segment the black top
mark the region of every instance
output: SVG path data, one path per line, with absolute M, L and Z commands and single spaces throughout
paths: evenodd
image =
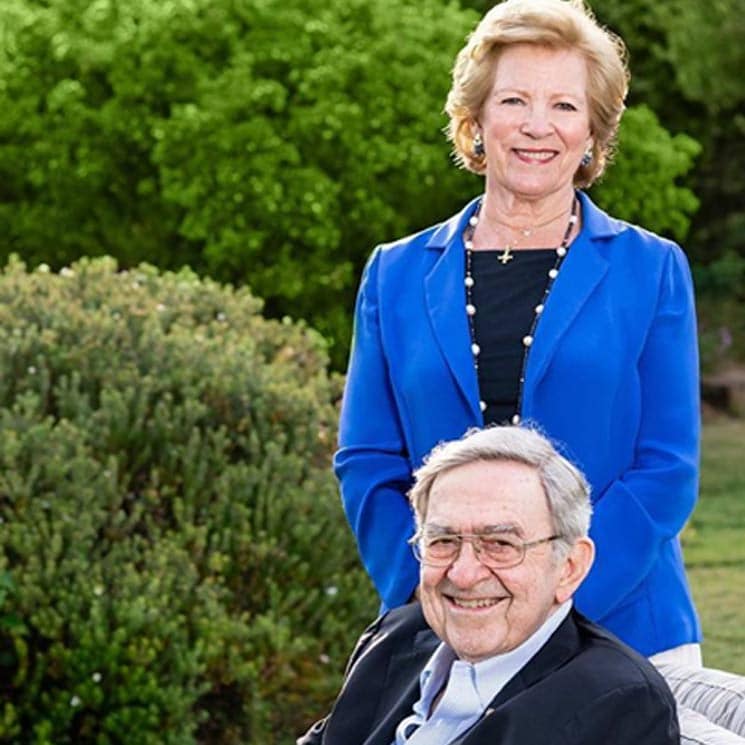
M 521 384 L 520 380 L 525 350 L 522 340 L 530 332 L 535 316 L 535 308 L 542 300 L 549 280 L 548 273 L 556 261 L 556 251 L 552 249 L 514 250 L 512 260 L 503 265 L 498 259 L 502 252 L 494 250 L 472 251 L 471 274 L 474 280 L 471 297 L 478 313 L 473 317 L 475 340 L 480 348 L 478 374 L 480 398 L 488 405 L 483 414 L 485 424 L 508 424 L 517 410 Z

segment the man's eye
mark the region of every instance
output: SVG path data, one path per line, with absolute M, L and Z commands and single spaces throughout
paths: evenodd
M 515 549 L 515 544 L 511 541 L 502 538 L 490 537 L 481 538 L 481 542 L 485 549 L 491 552 L 508 551 Z
M 428 546 L 438 548 L 445 548 L 455 546 L 458 544 L 458 539 L 455 537 L 442 536 L 442 537 L 433 538 L 428 541 Z

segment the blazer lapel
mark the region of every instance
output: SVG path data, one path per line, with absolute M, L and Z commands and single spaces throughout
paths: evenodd
M 521 691 L 530 687 L 552 673 L 578 653 L 580 642 L 573 610 L 570 613 L 540 650 L 528 662 L 522 670 L 510 680 L 490 703 L 490 707 L 495 708 L 508 701 Z
M 453 745 L 473 745 L 484 742 L 483 728 L 488 728 L 492 721 L 498 726 L 500 709 L 509 705 L 510 700 L 551 674 L 577 654 L 580 648 L 580 639 L 575 619 L 575 611 L 571 611 L 547 642 L 525 666 L 501 690 L 489 704 L 480 720 L 471 728 L 453 743 Z
M 577 192 L 582 207 L 583 223 L 582 231 L 571 247 L 566 259 L 548 299 L 537 329 L 534 343 L 530 351 L 526 373 L 523 416 L 530 415 L 530 394 L 542 379 L 558 346 L 585 303 L 608 271 L 608 261 L 598 249 L 596 242 L 621 232 L 626 226 L 619 221 L 612 219 L 596 207 L 584 193 Z
M 382 690 L 378 710 L 382 713 L 382 717 L 371 732 L 370 736 L 365 741 L 365 745 L 390 745 L 394 741 L 396 728 L 403 718 L 411 714 L 414 703 L 418 700 L 420 693 L 419 674 L 441 641 L 428 629 L 419 633 L 410 649 L 391 656 Z
M 428 250 L 437 251 L 441 254 L 424 281 L 426 303 L 435 338 L 460 392 L 476 422 L 483 423 L 482 415 L 478 405 L 479 399 L 478 383 L 468 340 L 470 335 L 465 308 L 465 291 L 464 287 L 465 267 L 462 233 L 467 221 L 476 209 L 478 199 L 474 199 L 460 213 L 444 223 L 434 232 L 427 245 Z

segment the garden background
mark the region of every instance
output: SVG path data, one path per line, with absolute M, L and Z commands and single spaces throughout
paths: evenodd
M 452 166 L 442 112 L 453 57 L 488 2 L 433 0 L 4 0 L 0 12 L 0 302 L 0 743 L 287 744 L 330 704 L 354 638 L 375 613 L 376 601 L 358 562 L 329 469 L 356 283 L 371 247 L 449 216 L 480 189 L 480 180 Z M 615 164 L 591 195 L 612 213 L 679 240 L 690 258 L 697 287 L 702 365 L 708 378 L 739 378 L 745 350 L 745 0 L 594 0 L 597 17 L 624 37 L 631 52 L 632 87 Z M 707 662 L 745 673 L 744 530 L 745 526 L 742 401 L 731 388 L 715 401 L 729 411 L 706 410 L 701 502 L 683 537 L 707 637 Z

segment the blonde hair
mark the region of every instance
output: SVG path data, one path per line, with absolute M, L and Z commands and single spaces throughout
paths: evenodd
M 464 168 L 480 174 L 486 171 L 486 155 L 475 155 L 473 145 L 474 125 L 493 83 L 495 70 L 501 52 L 510 45 L 527 43 L 559 49 L 574 49 L 584 56 L 588 71 L 588 96 L 592 142 L 592 158 L 591 163 L 580 165 L 573 181 L 577 187 L 589 186 L 601 175 L 611 156 L 621 117 L 624 111 L 629 79 L 626 47 L 620 38 L 597 23 L 591 11 L 582 0 L 505 0 L 487 12 L 457 56 L 452 74 L 453 82 L 447 98 L 445 110 L 450 119 L 447 129 L 448 139 L 453 142 L 456 161 Z

